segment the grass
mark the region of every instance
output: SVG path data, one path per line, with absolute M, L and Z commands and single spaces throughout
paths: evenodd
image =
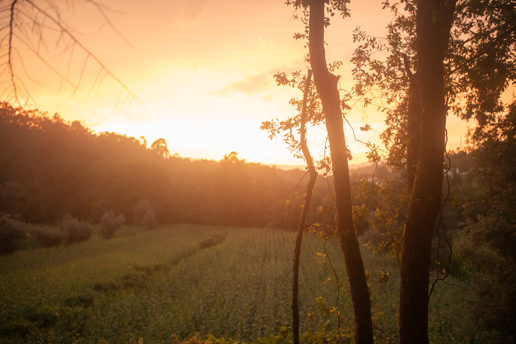
M 0 343 L 129 343 L 142 339 L 146 343 L 174 343 L 176 338 L 184 339 L 195 333 L 244 341 L 255 341 L 266 336 L 271 341 L 291 323 L 290 304 L 292 255 L 295 233 L 269 229 L 253 228 L 242 229 L 186 225 L 160 226 L 154 231 L 137 233 L 133 228 L 124 228 L 116 239 L 105 241 L 96 238 L 85 243 L 57 248 L 21 251 L 0 260 Z M 320 329 L 334 330 L 339 322 L 343 337 L 350 336 L 352 324 L 351 307 L 341 254 L 336 244 L 328 243 L 325 248 L 320 240 L 308 234 L 303 241 L 300 282 L 300 303 L 302 331 L 316 337 Z M 387 256 L 372 255 L 364 249 L 364 262 L 368 271 L 372 297 L 376 339 L 378 343 L 396 342 L 397 297 L 399 276 L 397 262 Z M 431 341 L 436 343 L 469 342 L 472 329 L 461 315 L 462 289 L 439 284 L 431 299 L 430 328 Z M 335 277 L 326 257 L 316 255 L 326 251 L 344 287 L 338 298 Z M 340 320 L 334 308 L 340 310 Z M 326 268 L 319 262 L 326 261 Z

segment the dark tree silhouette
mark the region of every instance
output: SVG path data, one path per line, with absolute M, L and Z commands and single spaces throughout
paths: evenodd
M 309 69 L 307 74 L 302 107 L 300 128 L 301 132 L 300 143 L 303 155 L 307 164 L 310 177 L 308 184 L 303 208 L 298 227 L 298 232 L 296 238 L 293 262 L 293 284 L 292 301 L 291 305 L 293 321 L 293 340 L 294 344 L 299 344 L 299 324 L 298 291 L 299 265 L 301 250 L 302 239 L 306 224 L 307 217 L 311 202 L 314 187 L 318 174 L 316 170 L 307 144 L 306 135 L 306 119 L 307 115 L 306 104 L 311 82 L 312 71 Z
M 420 106 L 420 142 L 417 158 L 416 175 L 409 200 L 407 216 L 402 242 L 399 322 L 400 344 L 428 343 L 428 314 L 429 270 L 432 238 L 442 201 L 441 196 L 442 190 L 446 127 L 446 114 L 444 76 L 444 60 L 449 41 L 455 8 L 455 0 L 422 0 L 418 2 L 416 16 L 416 33 L 417 69 Z
M 344 135 L 340 97 L 337 83 L 339 78 L 329 71 L 326 61 L 324 45 L 324 31 L 326 23 L 325 14 L 325 0 L 311 0 L 309 7 L 309 41 L 310 63 L 313 70 L 315 86 L 320 97 L 323 108 L 330 147 L 335 193 L 335 199 L 337 230 L 346 265 L 353 307 L 355 343 L 373 343 L 372 323 L 370 305 L 370 298 L 362 259 L 353 221 L 351 189 L 349 175 L 348 152 Z M 336 8 L 345 11 L 346 2 L 335 2 Z

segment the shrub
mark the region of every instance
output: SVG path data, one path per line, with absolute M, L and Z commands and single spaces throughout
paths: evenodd
M 64 235 L 64 240 L 66 244 L 70 244 L 82 242 L 86 241 L 90 239 L 93 233 L 93 228 L 90 224 L 86 222 L 80 221 L 76 218 L 72 217 L 70 214 L 66 214 L 63 218 L 59 225 L 61 233 Z
M 37 324 L 39 328 L 47 328 L 53 326 L 57 322 L 58 318 L 57 311 L 58 313 L 57 307 L 43 306 L 39 306 L 38 308 L 32 309 L 26 313 L 25 317 L 34 324 Z
M 133 207 L 134 223 L 138 225 L 141 225 L 144 218 L 149 210 L 152 210 L 152 206 L 148 200 L 144 199 L 142 199 L 134 206 Z
M 374 252 L 376 250 L 381 251 L 382 238 L 381 234 L 377 231 L 373 229 L 370 229 L 360 236 L 360 240 L 367 246 L 371 248 Z
M 46 248 L 53 247 L 57 247 L 62 244 L 65 239 L 63 233 L 58 230 L 48 227 L 32 226 L 30 229 L 30 234 L 34 239 L 38 247 L 42 247 Z
M 125 217 L 121 214 L 116 216 L 113 210 L 109 210 L 102 216 L 101 220 L 100 235 L 105 239 L 110 239 L 114 237 L 116 230 L 122 226 L 125 222 Z
M 516 263 L 516 254 L 514 250 L 516 239 L 514 232 L 514 224 L 505 219 L 496 218 L 490 214 L 490 216 L 478 216 L 476 221 L 469 219 L 466 223 L 466 239 L 459 248 L 459 252 L 466 268 L 470 282 L 465 310 L 475 323 L 478 329 L 488 332 L 492 338 L 499 337 L 504 339 L 492 341 L 512 343 L 516 342 L 516 329 L 513 325 L 516 321 L 516 276 L 513 271 Z
M 94 294 L 90 292 L 82 294 L 81 294 L 68 298 L 64 301 L 64 304 L 68 307 L 70 307 L 91 308 L 93 306 L 94 300 Z
M 0 217 L 0 255 L 5 255 L 14 253 L 19 247 L 21 241 L 26 238 L 26 234 L 23 229 L 23 225 L 21 223 L 11 219 L 7 217 Z
M 151 209 L 148 209 L 143 218 L 141 223 L 147 230 L 151 230 L 155 228 L 157 225 L 156 217 L 154 212 L 151 207 Z

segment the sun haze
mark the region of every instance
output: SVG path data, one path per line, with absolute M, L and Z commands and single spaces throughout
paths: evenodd
M 72 80 L 81 79 L 80 87 L 74 92 L 36 60 L 30 60 L 28 74 L 41 85 L 27 80 L 39 110 L 58 113 L 67 120 L 77 120 L 99 132 L 111 131 L 136 137 L 144 136 L 149 143 L 160 137 L 165 138 L 171 151 L 184 157 L 218 159 L 235 150 L 248 161 L 282 165 L 302 165 L 302 161 L 291 156 L 280 137 L 270 141 L 260 127 L 262 121 L 287 118 L 295 112 L 288 102 L 291 97 L 301 97 L 297 90 L 276 86 L 273 75 L 278 71 L 306 70 L 303 42 L 292 39 L 294 33 L 303 30 L 302 24 L 294 18 L 294 9 L 277 0 L 251 1 L 226 0 L 214 2 L 205 0 L 144 2 L 135 0 L 125 1 L 110 1 L 107 13 L 115 30 L 110 27 L 94 8 L 86 3 L 76 3 L 73 8 L 63 9 L 63 17 L 75 31 L 81 41 L 141 102 L 131 100 L 113 79 L 99 74 L 97 66 L 89 59 L 83 74 L 82 66 L 86 58 L 76 51 L 67 72 Z M 327 36 L 328 61 L 340 60 L 344 63 L 338 72 L 341 76 L 341 87 L 349 89 L 352 84 L 350 57 L 354 49 L 351 33 L 356 26 L 363 26 L 370 34 L 382 37 L 386 35 L 386 25 L 391 18 L 389 12 L 382 11 L 380 2 L 365 1 L 351 7 L 351 18 L 332 21 Z M 366 121 L 375 131 L 367 133 L 356 131 L 361 141 L 379 142 L 378 135 L 384 128 L 383 115 L 371 109 L 355 108 L 347 119 L 356 130 Z M 366 162 L 364 145 L 354 140 L 349 126 L 345 131 L 354 159 L 351 163 Z M 324 154 L 325 132 L 315 128 L 308 138 L 315 156 Z M 449 131 L 449 149 L 458 147 L 466 125 L 453 119 Z M 61 57 L 52 57 L 49 50 L 49 62 L 70 63 Z

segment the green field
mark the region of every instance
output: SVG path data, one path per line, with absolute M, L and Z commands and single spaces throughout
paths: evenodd
M 88 242 L 59 248 L 19 251 L 13 255 L 0 257 L 0 343 L 13 343 L 173 343 L 197 332 L 202 339 L 211 334 L 216 337 L 249 342 L 268 337 L 270 341 L 283 341 L 284 327 L 290 326 L 291 264 L 295 233 L 259 228 L 232 228 L 186 225 L 160 226 L 152 232 L 130 232 L 131 228 L 123 228 L 127 233 L 109 241 L 94 238 Z M 340 326 L 339 332 L 345 339 L 351 332 L 351 309 L 341 252 L 335 243 L 326 243 L 310 234 L 305 237 L 302 253 L 300 283 L 301 332 L 305 332 L 305 341 L 326 338 Z M 398 263 L 388 256 L 372 255 L 365 247 L 363 253 L 372 293 L 376 340 L 380 343 L 396 342 L 397 332 L 396 315 L 397 309 Z M 436 343 L 451 343 L 468 342 L 472 330 L 461 314 L 464 289 L 440 284 L 431 299 L 430 340 Z M 327 258 L 318 256 L 325 247 L 340 281 L 345 283 L 337 301 L 337 286 Z M 389 280 L 380 284 L 381 271 L 389 273 Z M 336 305 L 341 313 L 339 321 L 335 309 Z M 449 283 L 460 285 L 459 281 L 449 279 Z

